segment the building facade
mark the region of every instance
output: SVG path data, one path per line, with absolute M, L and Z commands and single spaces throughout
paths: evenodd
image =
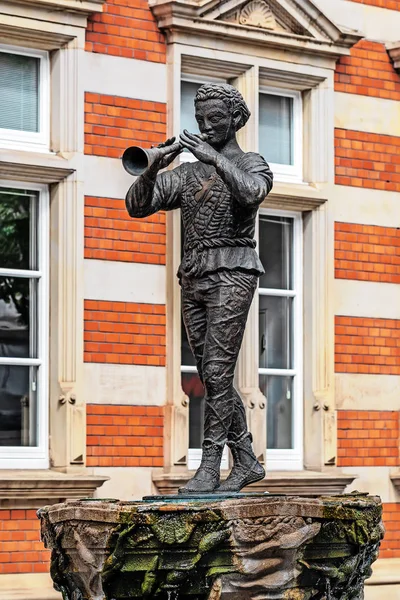
M 274 189 L 260 208 L 257 236 L 259 253 L 266 271 L 251 310 L 235 379 L 245 404 L 258 458 L 267 466 L 268 478 L 253 489 L 304 495 L 361 491 L 382 496 L 386 534 L 375 571 L 366 590 L 366 600 L 400 597 L 400 152 L 400 0 L 3 0 L 0 4 L 0 530 L 0 600 L 56 600 L 49 577 L 49 554 L 40 543 L 36 510 L 47 503 L 88 496 L 136 499 L 154 493 L 174 493 L 201 461 L 202 389 L 181 323 L 179 286 L 176 277 L 181 254 L 181 224 L 178 210 L 137 221 L 128 217 L 123 200 L 132 179 L 121 167 L 121 154 L 130 144 L 148 147 L 184 130 L 196 131 L 192 99 L 203 82 L 230 82 L 242 92 L 253 116 L 239 135 L 243 149 L 263 153 L 275 175 Z M 229 469 L 228 452 L 222 466 Z M 179 160 L 192 160 L 185 152 Z

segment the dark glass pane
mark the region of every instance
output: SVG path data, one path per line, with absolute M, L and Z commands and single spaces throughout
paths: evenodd
M 292 274 L 293 268 L 292 264 L 293 260 L 292 256 L 293 252 L 293 219 L 291 218 L 259 214 L 259 252 L 261 261 L 265 270 L 265 274 L 261 276 L 259 284 L 260 288 L 281 289 L 292 289 L 293 285 L 293 278 Z
M 36 324 L 37 320 L 36 299 L 37 281 L 24 278 L 0 276 L 0 357 L 25 358 L 37 358 L 37 353 Z
M 0 446 L 36 446 L 36 440 L 37 404 L 36 401 L 36 367 L 12 366 L 0 365 Z
M 293 98 L 261 93 L 259 96 L 259 151 L 265 158 L 269 162 L 277 164 L 294 165 L 293 150 Z
M 36 231 L 37 225 L 36 221 L 38 197 L 36 193 L 7 188 L 0 188 L 0 268 L 17 269 L 37 269 L 37 248 Z
M 40 59 L 23 55 L 0 52 L 0 128 L 31 132 L 39 132 L 39 77 Z
M 195 118 L 194 99 L 198 89 L 201 87 L 202 83 L 197 83 L 182 81 L 181 84 L 181 113 L 180 117 L 181 125 L 181 132 L 185 129 L 192 133 L 198 133 L 199 131 L 196 119 Z
M 293 449 L 293 377 L 265 376 L 261 375 L 259 379 L 260 388 L 267 400 L 267 449 Z
M 189 410 L 189 448 L 201 448 L 203 440 L 204 412 L 204 388 L 197 373 L 182 373 L 182 388 L 185 393 L 190 399 Z
M 291 298 L 267 296 L 259 296 L 259 354 L 260 358 L 259 363 L 259 368 L 289 369 L 292 368 L 292 309 L 293 302 Z

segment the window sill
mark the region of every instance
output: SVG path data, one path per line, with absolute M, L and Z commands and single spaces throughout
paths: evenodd
M 379 586 L 396 585 L 400 584 L 400 558 L 389 558 L 385 559 L 378 559 L 378 561 L 373 564 L 373 573 L 371 577 L 365 581 L 365 586 Z
M 90 475 L 84 472 L 77 474 L 66 474 L 51 470 L 0 470 L 0 508 L 12 508 L 37 509 L 42 506 L 62 502 L 68 499 L 74 499 L 88 497 L 92 497 L 96 489 L 106 481 L 109 477 Z
M 355 478 L 355 476 L 342 473 L 339 469 L 326 472 L 302 471 L 273 471 L 267 474 L 267 478 L 244 489 L 245 492 L 258 492 L 260 493 L 268 491 L 272 494 L 285 494 L 289 493 L 296 496 L 335 495 L 343 493 L 345 489 Z M 185 471 L 166 473 L 154 470 L 152 477 L 153 483 L 160 495 L 177 494 L 178 488 L 184 485 L 194 473 L 194 471 Z M 223 478 L 229 472 L 222 472 Z
M 269 208 L 277 208 L 289 210 L 304 211 L 314 210 L 327 201 L 326 194 L 315 186 L 305 183 L 292 183 L 279 181 L 275 181 L 272 190 L 262 205 L 262 207 Z
M 54 153 L 49 152 L 43 153 L 1 149 L 0 166 L 0 179 L 48 184 L 61 181 L 69 175 L 76 169 L 72 168 L 68 160 Z

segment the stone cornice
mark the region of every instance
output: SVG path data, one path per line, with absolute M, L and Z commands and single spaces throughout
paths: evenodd
M 4 4 L 13 5 L 29 5 L 29 7 L 40 10 L 44 9 L 48 10 L 49 9 L 64 12 L 71 12 L 85 15 L 87 16 L 95 12 L 102 12 L 106 0 L 2 0 Z
M 262 45 L 306 53 L 336 57 L 349 53 L 349 49 L 363 37 L 357 32 L 340 28 L 332 22 L 309 0 L 303 0 L 300 8 L 297 0 L 279 0 L 279 5 L 286 9 L 290 6 L 291 18 L 297 20 L 304 31 L 307 25 L 309 27 L 304 36 L 290 31 L 267 29 L 234 23 L 215 17 L 215 11 L 210 10 L 212 0 L 202 4 L 180 0 L 150 0 L 149 4 L 156 19 L 159 28 L 165 32 L 170 43 L 175 41 L 182 37 L 188 42 L 188 37 L 203 37 L 225 39 L 229 39 L 242 45 Z M 308 13 L 304 15 L 306 6 Z
M 36 509 L 40 506 L 63 502 L 68 499 L 76 499 L 88 497 L 92 497 L 96 489 L 106 481 L 109 477 L 89 475 L 85 473 L 73 474 L 66 474 L 50 470 L 40 471 L 27 471 L 12 470 L 8 471 L 0 471 L 0 508 L 32 508 Z
M 14 151 L 9 150 L 5 151 L 0 151 L 0 178 L 5 180 L 28 181 L 45 184 L 56 183 L 61 181 L 74 172 L 74 170 L 69 161 L 55 154 Z
M 268 474 L 267 478 L 246 488 L 242 491 L 251 492 L 263 492 L 267 491 L 272 494 L 289 494 L 297 496 L 323 495 L 324 496 L 335 495 L 343 493 L 345 489 L 355 478 L 355 476 L 343 473 L 338 470 L 329 473 L 308 471 L 282 472 L 272 472 Z M 185 484 L 194 473 L 187 471 L 167 473 L 153 471 L 153 482 L 160 495 L 169 494 L 176 494 L 179 488 Z
M 400 39 L 398 42 L 392 43 L 387 44 L 387 50 L 397 72 L 400 74 Z

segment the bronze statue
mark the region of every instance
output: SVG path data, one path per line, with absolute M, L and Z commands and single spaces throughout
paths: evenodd
M 177 142 L 172 137 L 148 155 L 129 148 L 124 155 L 125 167 L 136 174 L 146 168 L 129 189 L 126 198 L 126 206 L 130 217 L 144 218 L 160 210 L 181 209 L 184 233 L 184 254 L 178 273 L 182 291 L 182 311 L 189 342 L 196 361 L 198 372 L 206 390 L 203 451 L 201 464 L 194 476 L 179 493 L 234 492 L 265 477 L 265 472 L 253 452 L 251 435 L 248 431 L 243 403 L 233 384 L 234 373 L 249 310 L 257 285 L 257 279 L 264 271 L 255 249 L 254 237 L 256 217 L 259 206 L 272 188 L 273 175 L 263 157 L 255 153 L 244 153 L 238 145 L 236 133 L 249 119 L 250 113 L 242 96 L 235 88 L 227 84 L 206 84 L 199 88 L 195 98 L 195 114 L 201 135 L 184 131 Z M 233 468 L 226 481 L 220 484 L 220 463 L 225 443 L 230 447 L 233 458 Z M 159 174 L 160 170 L 168 167 L 183 149 L 189 150 L 199 162 L 185 162 L 174 169 Z M 131 168 L 140 153 L 138 171 Z

